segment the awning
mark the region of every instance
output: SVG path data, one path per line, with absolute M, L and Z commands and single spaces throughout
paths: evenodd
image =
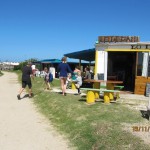
M 150 49 L 105 49 L 105 51 L 110 52 L 150 52 Z
M 69 58 L 77 59 L 87 61 L 95 61 L 95 48 L 91 48 L 93 49 L 88 49 L 84 50 L 71 53 L 65 54 L 63 55 Z
M 51 64 L 59 63 L 62 61 L 58 59 L 43 59 L 45 60 L 41 60 L 33 63 L 53 63 Z

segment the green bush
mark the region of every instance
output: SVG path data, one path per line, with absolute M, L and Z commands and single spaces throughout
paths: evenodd
M 22 70 L 23 67 L 27 65 L 28 62 L 36 62 L 38 60 L 36 59 L 30 58 L 32 59 L 29 59 L 19 63 L 19 65 L 14 67 L 14 70 Z
M 27 65 L 27 61 L 23 62 L 20 62 L 19 65 L 14 67 L 14 70 L 22 70 L 23 66 Z
M 0 76 L 3 75 L 3 74 L 0 70 Z

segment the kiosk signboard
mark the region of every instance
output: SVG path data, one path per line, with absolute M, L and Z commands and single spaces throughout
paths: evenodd
M 98 38 L 98 42 L 101 43 L 110 42 L 108 43 L 112 42 L 116 42 L 114 43 L 119 42 L 139 42 L 140 40 L 139 36 L 99 36 Z

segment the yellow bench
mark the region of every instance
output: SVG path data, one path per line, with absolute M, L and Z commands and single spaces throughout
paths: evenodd
M 95 103 L 95 99 L 98 99 L 99 97 L 99 92 L 104 92 L 104 103 L 110 103 L 110 99 L 111 101 L 113 99 L 112 94 L 112 93 L 116 93 L 116 94 L 120 92 L 121 91 L 115 90 L 110 90 L 104 89 L 100 89 L 86 88 L 82 88 L 79 90 L 83 90 L 87 91 L 86 102 L 89 104 Z
M 115 85 L 114 88 L 116 90 L 121 90 L 125 87 L 123 86 L 121 86 Z M 117 95 L 117 98 L 120 98 L 119 92 Z

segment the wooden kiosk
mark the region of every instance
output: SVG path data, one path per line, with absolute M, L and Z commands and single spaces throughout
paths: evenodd
M 95 62 L 95 75 L 99 74 L 103 74 L 104 76 L 104 80 L 107 80 L 109 76 L 115 76 L 118 80 L 122 80 L 124 85 L 124 90 L 134 92 L 132 93 L 144 95 L 145 94 L 146 84 L 148 82 L 150 82 L 150 78 L 147 76 L 150 76 L 150 46 L 150 42 L 140 42 L 140 38 L 137 36 L 99 36 L 95 46 L 96 47 Z

